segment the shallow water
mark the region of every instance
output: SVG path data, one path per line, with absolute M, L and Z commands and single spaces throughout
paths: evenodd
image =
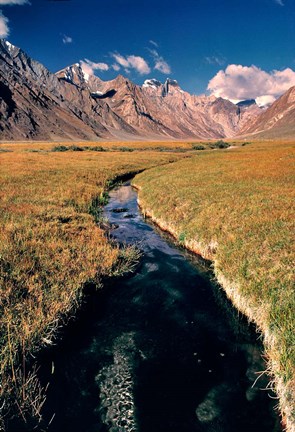
M 279 431 L 278 420 L 273 410 L 274 402 L 269 396 L 270 391 L 260 390 L 268 385 L 264 376 L 252 387 L 258 375 L 265 367 L 261 359 L 261 352 L 254 333 L 228 304 L 223 295 L 184 253 L 179 250 L 143 219 L 137 207 L 137 194 L 128 184 L 112 191 L 109 204 L 105 207 L 105 214 L 111 223 L 119 226 L 111 232 L 119 242 L 132 243 L 137 242 L 144 253 L 140 266 L 132 276 L 110 282 L 101 292 L 91 293 L 76 321 L 70 325 L 59 347 L 53 349 L 42 363 L 43 380 L 51 380 L 44 414 L 48 421 L 55 412 L 49 430 L 53 432 L 107 432 L 195 432 L 259 432 Z

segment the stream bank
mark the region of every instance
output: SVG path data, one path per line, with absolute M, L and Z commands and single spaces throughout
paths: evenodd
M 119 280 L 111 280 L 104 290 L 91 294 L 77 320 L 70 325 L 60 345 L 51 351 L 41 363 L 44 383 L 50 382 L 44 414 L 48 421 L 52 419 L 49 430 L 53 432 L 79 431 L 144 432 L 194 432 L 228 431 L 276 432 L 281 430 L 273 410 L 274 402 L 266 392 L 259 390 L 268 384 L 264 377 L 254 383 L 263 365 L 257 336 L 237 313 L 235 318 L 217 303 L 213 285 L 184 255 L 144 220 L 137 207 L 137 195 L 128 184 L 110 192 L 110 200 L 105 209 L 105 215 L 113 226 L 112 237 L 121 243 L 137 243 L 143 253 L 142 263 L 134 274 Z
M 217 245 L 212 243 L 205 246 L 197 241 L 186 238 L 180 240 L 181 233 L 178 232 L 174 225 L 167 220 L 156 216 L 151 208 L 141 200 L 140 195 L 141 187 L 133 180 L 132 185 L 137 191 L 139 195 L 138 200 L 138 204 L 145 217 L 149 219 L 164 232 L 168 233 L 173 239 L 174 243 L 184 248 L 190 252 L 211 263 L 215 277 L 219 285 L 224 291 L 227 297 L 235 308 L 247 317 L 250 323 L 254 323 L 258 330 L 263 336 L 265 346 L 271 346 L 277 343 L 275 337 L 264 324 L 263 319 L 257 320 L 257 311 L 252 309 L 245 298 L 239 293 L 237 288 L 238 284 L 232 283 L 224 276 L 221 270 L 216 268 L 216 264 L 214 261 L 214 255 Z M 279 375 L 275 373 L 276 367 L 275 363 L 268 359 L 268 362 L 261 371 L 262 374 L 268 374 L 269 380 L 268 389 L 271 387 L 275 392 L 272 397 L 281 401 L 276 407 L 277 409 L 280 404 L 282 418 L 281 422 L 283 427 L 289 432 L 295 432 L 294 413 L 294 407 L 292 403 L 293 398 L 292 393 L 292 388 L 286 386 L 283 380 Z M 277 392 L 278 398 L 275 394 Z

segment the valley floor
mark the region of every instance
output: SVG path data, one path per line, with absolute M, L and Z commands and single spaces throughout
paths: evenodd
M 26 373 L 27 360 L 37 347 L 51 344 L 58 328 L 80 304 L 83 284 L 90 281 L 100 284 L 103 277 L 121 274 L 131 266 L 135 250 L 122 250 L 109 242 L 104 232 L 105 221 L 100 218 L 99 209 L 107 200 L 106 192 L 113 178 L 151 168 L 136 177 L 134 183 L 140 190 L 140 203 L 145 213 L 151 216 L 160 226 L 173 234 L 181 244 L 213 261 L 215 274 L 236 306 L 258 325 L 264 336 L 266 351 L 280 398 L 281 406 L 290 431 L 294 430 L 294 415 L 291 411 L 294 400 L 294 320 L 295 300 L 292 288 L 292 231 L 295 221 L 292 204 L 294 196 L 294 178 L 291 165 L 295 147 L 290 143 L 255 143 L 225 150 L 200 150 L 209 145 L 202 143 L 150 143 L 58 143 L 0 144 L 1 171 L 0 176 L 0 323 L 1 337 L 0 344 L 1 382 L 0 404 L 3 418 L 11 408 L 26 419 L 39 415 L 39 405 L 32 410 L 31 385 L 39 394 L 38 402 L 42 401 L 41 391 L 32 377 Z

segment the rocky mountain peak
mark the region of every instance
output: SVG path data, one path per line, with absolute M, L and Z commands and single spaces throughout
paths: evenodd
M 30 60 L 28 56 L 19 48 L 15 46 L 8 41 L 4 39 L 0 39 L 0 54 L 3 59 L 6 63 L 12 66 L 13 65 L 19 67 L 28 66 L 30 62 Z
M 3 60 L 0 64 L 0 70 L 5 74 L 7 78 L 17 70 L 20 74 L 23 82 L 33 80 L 44 86 L 47 86 L 49 90 L 54 92 L 57 86 L 57 81 L 54 75 L 50 73 L 48 69 L 40 63 L 36 61 L 31 58 L 23 51 L 6 40 L 4 39 L 0 39 L 0 56 Z
M 179 85 L 177 81 L 178 80 L 170 79 L 172 78 L 167 78 L 166 80 L 166 84 L 167 82 L 169 86 L 179 87 Z
M 159 80 L 155 79 L 149 79 L 145 80 L 142 86 L 144 88 L 151 88 L 155 90 L 161 86 L 162 84 Z
M 63 80 L 76 85 L 80 87 L 85 87 L 86 84 L 87 86 L 88 77 L 83 71 L 82 67 L 81 67 L 80 63 L 75 63 L 75 64 L 68 66 L 65 68 L 59 71 L 54 74 L 61 80 Z
M 154 79 L 149 79 L 145 80 L 142 86 L 143 89 L 147 89 L 156 92 L 163 97 L 165 97 L 169 94 L 183 93 L 177 81 L 169 78 L 165 79 L 167 80 L 162 84 L 159 80 L 152 78 Z
M 133 83 L 127 78 L 120 74 L 113 80 L 109 82 L 113 84 L 112 85 L 119 87 L 121 86 L 132 85 Z
M 177 81 L 169 78 L 167 78 L 163 86 L 162 92 L 162 96 L 164 97 L 168 96 L 169 93 L 174 93 L 173 89 L 174 90 L 176 90 L 182 92 Z
M 5 39 L 0 39 L 0 52 L 1 54 L 6 53 L 9 57 L 13 58 L 14 57 L 19 53 L 20 49 L 15 46 Z

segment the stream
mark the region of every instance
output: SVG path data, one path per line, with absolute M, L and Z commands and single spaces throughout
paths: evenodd
M 121 243 L 136 243 L 143 252 L 141 263 L 134 274 L 107 282 L 103 289 L 90 294 L 76 320 L 70 323 L 60 344 L 52 349 L 41 364 L 45 381 L 50 382 L 44 414 L 47 421 L 52 420 L 49 428 L 51 432 L 253 432 L 280 432 L 279 420 L 274 408 L 277 403 L 270 390 L 266 390 L 268 383 L 265 375 L 255 381 L 265 368 L 258 336 L 226 299 L 222 290 L 214 285 L 207 274 L 190 255 L 174 246 L 172 242 L 142 217 L 137 205 L 137 194 L 128 183 L 110 192 L 110 201 L 103 212 L 113 226 L 112 237 Z

